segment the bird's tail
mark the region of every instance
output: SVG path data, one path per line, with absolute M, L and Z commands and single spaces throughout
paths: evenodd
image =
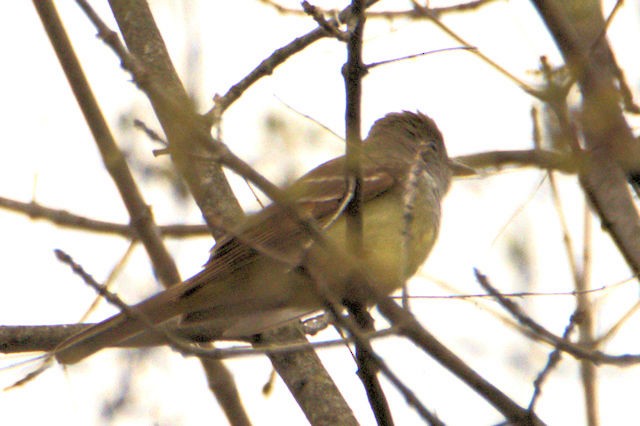
M 136 335 L 145 331 L 149 328 L 139 317 L 144 317 L 154 324 L 158 325 L 178 315 L 179 310 L 176 304 L 167 303 L 167 298 L 173 295 L 165 291 L 130 308 L 136 315 L 130 315 L 126 313 L 120 313 L 88 328 L 62 342 L 52 353 L 60 364 L 74 364 L 106 347 L 114 346 Z

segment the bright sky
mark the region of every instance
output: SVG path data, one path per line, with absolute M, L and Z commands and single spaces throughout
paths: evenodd
M 125 223 L 128 217 L 106 172 L 31 3 L 13 2 L 0 5 L 0 27 L 5 63 L 0 81 L 3 151 L 0 160 L 0 196 L 23 201 L 35 199 L 41 204 L 98 219 Z M 417 295 L 450 295 L 426 277 L 438 278 L 464 293 L 480 293 L 472 268 L 479 267 L 501 291 L 571 291 L 572 283 L 562 243 L 562 233 L 545 184 L 535 192 L 544 175 L 530 170 L 456 182 L 445 203 L 439 243 L 419 275 L 412 280 L 412 292 Z M 443 132 L 451 156 L 498 149 L 524 149 L 532 146 L 530 110 L 533 100 L 514 84 L 466 51 L 452 51 L 376 68 L 366 77 L 363 102 L 363 134 L 375 119 L 391 111 L 420 109 L 434 118 Z M 342 142 L 285 106 L 306 114 L 340 134 L 344 133 L 344 84 L 339 70 L 346 57 L 344 46 L 335 40 L 324 40 L 295 57 L 250 89 L 224 116 L 224 140 L 233 150 L 276 181 L 283 181 L 282 169 L 290 168 L 297 175 L 342 152 Z M 53 255 L 54 247 L 66 250 L 101 282 L 126 250 L 128 243 L 119 238 L 67 230 L 0 210 L 0 258 L 4 260 L 0 324 L 53 324 L 77 321 L 94 297 Z M 193 71 L 200 80 L 196 88 L 203 111 L 209 108 L 214 94 L 223 93 L 273 51 L 316 26 L 310 18 L 281 15 L 256 1 L 208 2 L 151 1 L 151 5 L 173 59 L 184 79 Z M 421 299 L 412 304 L 423 324 L 483 375 L 523 405 L 528 404 L 534 379 L 545 363 L 549 348 L 530 342 L 478 305 L 501 311 L 496 305 L 479 300 Z M 101 399 L 115 395 L 128 373 L 122 351 L 106 351 L 65 372 L 57 366 L 24 387 L 1 395 L 0 412 L 12 424 L 98 424 Z M 223 417 L 206 388 L 198 362 L 161 349 L 135 372 L 136 407 L 127 408 L 112 424 L 196 424 Z M 540 55 L 546 55 L 555 66 L 561 60 L 531 4 L 520 1 L 499 1 L 475 13 L 446 17 L 443 21 L 466 40 L 522 80 L 535 84 Z M 121 145 L 151 159 L 152 144 L 135 132 L 118 130 L 138 117 L 158 130 L 147 102 L 73 2 L 58 1 L 59 11 L 98 99 Z M 447 424 L 492 424 L 502 418 L 480 398 L 406 341 L 392 339 L 376 342 L 376 348 L 428 407 L 437 412 Z M 271 396 L 263 396 L 260 389 L 270 375 L 270 364 L 260 356 L 229 361 L 250 415 L 258 426 L 277 423 L 304 424 L 305 419 L 279 380 Z M 459 45 L 427 22 L 371 21 L 366 25 L 365 62 L 370 62 Z M 553 372 L 538 404 L 540 416 L 550 424 L 582 424 L 584 420 L 577 364 L 568 358 Z M 617 424 L 635 414 L 635 387 L 640 379 L 639 368 L 600 369 L 602 424 Z M 625 2 L 610 30 L 610 41 L 636 95 L 640 72 L 637 51 L 640 28 L 638 2 Z M 322 357 L 363 425 L 374 422 L 348 352 L 343 348 L 320 351 Z M 593 221 L 593 287 L 611 285 L 631 275 L 596 220 Z M 533 317 L 560 335 L 575 305 L 570 296 L 517 299 Z M 157 290 L 144 251 L 139 247 L 120 278 L 122 295 L 132 303 Z M 147 181 L 143 191 L 160 224 L 201 220 L 196 207 L 178 208 L 164 185 Z M 599 332 L 606 329 L 638 299 L 636 285 L 632 283 L 600 295 Z M 578 249 L 582 241 L 583 202 L 574 177 L 560 176 L 561 193 L 569 226 Z M 203 238 L 169 243 L 184 277 L 194 274 L 206 259 L 211 240 Z M 632 317 L 606 351 L 639 353 L 637 317 Z M 397 424 L 414 424 L 418 418 L 391 386 L 387 387 Z M 276 142 L 265 137 L 264 118 L 275 111 L 286 125 L 287 140 Z M 234 177 L 239 196 L 248 208 L 256 208 L 246 188 Z M 409 1 L 380 1 L 380 9 L 409 7 Z M 0 384 L 5 387 L 22 373 L 1 371 Z M 115 311 L 104 303 L 91 318 L 97 321 Z M 98 12 L 115 29 L 106 4 L 98 3 Z M 515 253 L 526 252 L 528 268 Z M 347 2 L 334 0 L 329 6 L 342 8 Z M 294 8 L 298 2 L 280 2 Z M 450 3 L 431 1 L 432 6 Z

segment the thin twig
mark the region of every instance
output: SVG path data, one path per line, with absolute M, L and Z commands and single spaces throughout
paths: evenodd
M 109 290 L 111 286 L 115 281 L 117 277 L 122 271 L 124 267 L 130 258 L 133 252 L 136 245 L 135 241 L 132 241 L 123 255 L 109 273 L 103 285 L 105 289 Z M 78 323 L 81 323 L 85 321 L 97 307 L 102 300 L 102 297 L 96 297 L 92 303 L 85 311 L 83 315 L 79 318 Z
M 521 80 L 484 54 L 476 47 L 469 43 L 446 25 L 429 9 L 412 0 L 414 7 L 421 13 L 445 33 L 451 37 L 463 46 L 468 47 L 470 52 L 478 57 L 522 89 L 527 93 L 535 97 L 539 97 L 543 95 L 531 87 Z
M 408 55 L 400 57 L 371 63 L 366 65 L 367 70 L 371 71 L 370 70 L 376 67 L 392 63 L 400 62 L 406 60 L 413 59 L 433 54 L 453 51 L 462 50 L 472 50 L 476 47 L 466 46 L 457 46 L 446 48 L 436 49 L 428 51 L 415 54 Z
M 331 34 L 341 41 L 347 41 L 349 35 L 340 31 L 339 26 L 340 23 L 334 20 L 330 21 L 327 21 L 324 16 L 322 11 L 305 0 L 301 4 L 304 12 L 312 17 L 320 27 L 325 29 L 329 34 Z
M 78 215 L 64 210 L 47 207 L 40 204 L 34 201 L 30 202 L 23 202 L 3 197 L 0 197 L 0 208 L 12 211 L 29 216 L 32 219 L 42 219 L 63 227 L 96 233 L 101 233 L 124 236 L 135 240 L 138 234 L 131 224 L 121 224 L 93 219 Z M 174 224 L 172 225 L 158 225 L 158 229 L 161 235 L 167 237 L 182 238 L 187 237 L 210 236 L 210 233 L 206 225 L 194 225 Z
M 72 257 L 59 248 L 53 251 L 59 260 L 70 267 L 74 273 L 78 275 L 82 280 L 104 299 L 128 316 L 142 322 L 152 332 L 160 336 L 168 342 L 175 349 L 189 353 L 190 349 L 187 345 L 177 339 L 164 329 L 156 325 L 144 314 L 126 304 L 117 294 L 113 293 L 104 285 L 97 282 L 90 274 L 86 272 L 82 266 L 74 261 Z
M 619 319 L 604 333 L 599 337 L 593 341 L 594 347 L 599 347 L 603 346 L 606 342 L 611 340 L 621 329 L 626 322 L 638 312 L 640 311 L 640 301 L 637 301 L 634 305 L 621 315 Z
M 574 297 L 579 294 L 586 294 L 602 292 L 624 284 L 630 283 L 637 278 L 634 276 L 615 283 L 598 287 L 586 289 L 581 291 L 576 290 L 552 292 L 525 292 L 501 293 L 502 297 L 509 298 L 545 297 L 557 297 L 559 296 Z M 409 297 L 416 300 L 424 299 L 428 300 L 447 299 L 472 299 L 493 298 L 493 296 L 489 294 L 479 293 L 473 294 L 459 294 L 437 295 L 419 295 L 413 294 Z M 392 296 L 393 299 L 399 299 L 403 296 Z M 634 307 L 633 309 L 638 309 Z
M 141 120 L 135 119 L 133 123 L 135 128 L 139 129 L 145 133 L 150 140 L 157 142 L 161 144 L 165 147 L 169 147 L 167 141 L 162 138 L 157 132 L 150 128 Z
M 581 378 L 584 392 L 585 408 L 589 425 L 594 426 L 599 425 L 598 402 L 598 387 L 596 366 L 588 360 L 581 360 L 580 364 L 581 374 Z M 580 315 L 580 321 L 578 322 L 579 336 L 579 341 L 582 346 L 592 348 L 596 339 L 595 332 L 595 319 L 596 311 L 588 293 L 579 293 L 577 296 L 577 310 Z M 590 289 L 591 251 L 591 246 L 592 242 L 591 233 L 592 216 L 585 196 L 584 215 L 583 249 L 582 254 L 582 271 L 576 284 L 576 290 L 581 291 Z
M 436 16 L 476 10 L 498 0 L 476 0 L 449 6 L 437 7 L 429 7 L 428 10 Z M 389 20 L 396 19 L 410 19 L 415 20 L 426 19 L 425 14 L 419 9 L 414 7 L 410 9 L 395 11 L 367 11 L 366 16 L 370 18 L 385 19 Z M 273 8 L 281 14 L 302 16 L 305 13 L 300 9 L 283 6 L 272 0 L 258 0 L 261 2 Z M 333 11 L 327 10 L 320 10 L 319 12 L 325 14 L 329 14 Z
M 288 44 L 276 50 L 240 81 L 234 85 L 223 95 L 215 95 L 214 100 L 215 106 L 207 112 L 204 117 L 210 126 L 220 121 L 223 113 L 230 106 L 250 87 L 257 81 L 266 76 L 271 75 L 276 68 L 294 55 L 300 52 L 310 45 L 321 39 L 332 36 L 332 34 L 326 31 L 322 26 L 302 36 L 298 37 Z M 337 14 L 337 22 L 335 19 L 328 21 L 328 25 L 334 25 L 338 22 L 346 22 L 351 16 L 351 7 L 347 7 Z M 365 3 L 367 8 L 376 3 L 379 0 L 369 0 Z
M 542 393 L 542 386 L 552 370 L 557 366 L 561 358 L 561 351 L 556 348 L 548 356 L 547 363 L 533 382 L 534 387 L 534 391 L 528 407 L 529 412 L 533 412 L 536 403 Z M 579 323 L 579 314 L 574 313 L 571 317 L 562 335 L 563 339 L 567 340 L 574 329 L 575 329 L 576 323 Z
M 564 340 L 560 337 L 553 334 L 526 314 L 517 304 L 507 298 L 503 297 L 501 293 L 489 283 L 488 279 L 475 268 L 476 279 L 481 286 L 498 301 L 501 306 L 505 309 L 524 326 L 530 329 L 544 341 L 559 349 L 568 353 L 578 359 L 583 359 L 588 360 L 596 364 L 607 364 L 619 366 L 634 365 L 640 363 L 640 354 L 609 355 L 600 351 L 588 349 Z

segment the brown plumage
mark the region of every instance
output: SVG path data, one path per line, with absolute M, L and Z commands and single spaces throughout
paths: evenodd
M 203 270 L 191 278 L 137 304 L 132 308 L 157 325 L 180 316 L 186 324 L 206 325 L 223 337 L 246 336 L 257 333 L 282 322 L 322 308 L 322 304 L 304 270 L 306 260 L 314 257 L 321 249 L 281 206 L 273 204 L 250 216 L 232 232 L 230 237 L 220 240 Z M 388 294 L 401 286 L 404 281 L 414 273 L 427 256 L 437 236 L 440 214 L 440 201 L 450 186 L 451 168 L 442 137 L 434 122 L 422 113 L 406 112 L 387 114 L 375 123 L 364 143 L 362 160 L 363 184 L 364 253 L 361 261 L 381 294 Z M 341 249 L 346 249 L 344 219 L 337 219 L 347 191 L 344 175 L 344 156 L 321 165 L 301 178 L 286 190 L 304 215 L 315 220 L 325 231 L 326 237 Z M 58 361 L 67 364 L 75 363 L 103 348 L 117 344 L 144 331 L 146 327 L 141 321 L 121 313 L 93 326 L 62 343 L 54 352 Z M 340 265 L 331 265 L 333 278 L 328 283 L 337 300 L 345 298 L 346 284 L 340 282 Z

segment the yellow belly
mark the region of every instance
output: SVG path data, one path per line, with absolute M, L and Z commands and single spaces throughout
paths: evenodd
M 400 288 L 408 277 L 413 275 L 426 258 L 434 243 L 437 235 L 439 211 L 429 208 L 414 211 L 415 220 L 408 219 L 405 214 L 406 209 L 399 194 L 389 194 L 370 201 L 365 204 L 363 212 L 363 238 L 364 252 L 360 260 L 362 268 L 380 292 L 387 295 Z M 345 243 L 346 227 L 346 220 L 340 218 L 327 232 L 327 237 L 338 245 L 341 250 L 348 251 Z

